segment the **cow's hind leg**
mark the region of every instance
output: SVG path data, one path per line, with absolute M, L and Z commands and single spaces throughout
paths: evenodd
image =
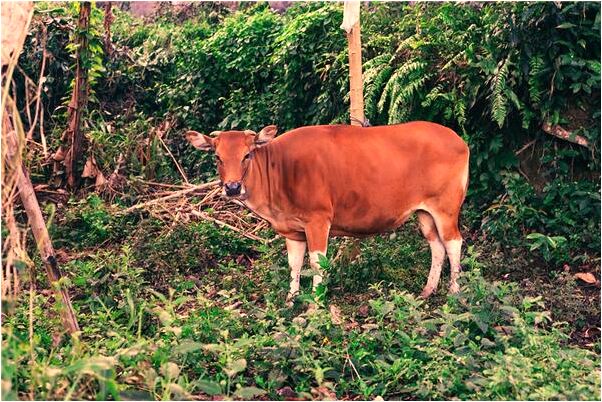
M 315 291 L 317 287 L 322 281 L 322 270 L 318 263 L 320 254 L 326 256 L 327 250 L 327 246 L 330 228 L 330 221 L 327 219 L 314 219 L 306 225 L 305 230 L 309 252 L 310 264 L 312 268 L 316 273 L 313 278 L 313 290 Z
M 450 285 L 449 289 L 450 293 L 457 293 L 459 290 L 459 286 L 457 282 L 461 269 L 460 261 L 461 257 L 462 237 L 458 227 L 459 210 L 458 212 L 450 214 L 442 214 L 434 213 L 433 216 L 438 230 L 439 236 L 442 241 L 448 256 L 450 264 Z
M 288 262 L 291 272 L 290 288 L 287 297 L 287 303 L 291 304 L 293 299 L 299 291 L 300 277 L 300 272 L 303 265 L 306 248 L 306 242 L 304 241 L 293 240 L 287 238 L 286 243 L 288 258 Z
M 427 211 L 416 211 L 421 231 L 429 244 L 431 252 L 431 267 L 429 273 L 427 282 L 420 296 L 423 298 L 428 298 L 437 288 L 445 258 L 445 247 L 438 235 L 437 228 L 432 216 Z

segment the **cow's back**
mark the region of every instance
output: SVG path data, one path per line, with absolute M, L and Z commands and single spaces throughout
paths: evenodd
M 310 126 L 293 130 L 277 138 L 270 144 L 271 164 L 279 173 L 278 182 L 279 196 L 276 202 L 292 213 L 306 219 L 317 213 L 330 215 L 333 234 L 365 235 L 392 229 L 400 225 L 411 211 L 425 204 L 440 204 L 442 200 L 460 206 L 464 197 L 468 162 L 468 148 L 462 139 L 450 129 L 434 123 L 424 122 L 413 122 L 398 125 L 374 127 L 340 126 Z

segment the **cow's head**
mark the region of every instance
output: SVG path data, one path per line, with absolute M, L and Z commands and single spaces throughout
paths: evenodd
M 185 134 L 187 139 L 195 148 L 206 151 L 214 151 L 218 170 L 225 194 L 232 197 L 245 196 L 246 190 L 244 187 L 243 180 L 248 171 L 253 154 L 256 149 L 269 143 L 275 136 L 277 132 L 277 126 L 271 125 L 263 128 L 258 134 L 251 130 L 239 131 L 216 131 L 207 136 L 194 131 L 189 131 Z

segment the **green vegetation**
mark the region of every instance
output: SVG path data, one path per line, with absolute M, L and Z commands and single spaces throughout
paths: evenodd
M 182 178 L 167 148 L 191 182 L 202 183 L 216 178 L 212 159 L 188 146 L 181 133 L 190 128 L 206 133 L 220 129 L 257 129 L 273 122 L 283 131 L 304 125 L 348 122 L 347 44 L 339 25 L 343 16 L 340 3 L 297 3 L 277 14 L 266 3 L 242 4 L 237 12 L 217 4 L 198 3 L 179 11 L 165 5 L 151 22 L 136 19 L 118 9 L 112 26 L 114 49 L 110 56 L 103 49 L 103 12 L 94 6 L 91 17 L 89 65 L 92 71 L 92 98 L 83 119 L 87 153 L 112 186 L 96 186 L 93 178 L 84 179 L 80 192 L 66 196 L 61 188 L 63 178 L 33 145 L 26 161 L 34 184 L 50 185 L 40 196 L 50 231 L 82 329 L 80 334 L 65 337 L 39 258 L 32 276 L 23 268 L 23 290 L 14 304 L 4 304 L 2 331 L 2 399 L 178 399 L 201 398 L 268 399 L 317 398 L 370 399 L 600 399 L 600 285 L 575 280 L 574 273 L 600 274 L 600 3 L 370 3 L 361 9 L 367 119 L 374 125 L 422 119 L 453 127 L 471 148 L 470 188 L 461 222 L 466 241 L 460 293 L 447 297 L 445 273 L 437 295 L 427 301 L 417 299 L 430 267 L 428 247 L 412 220 L 396 233 L 362 240 L 357 251 L 343 239 L 334 240 L 324 263 L 328 273 L 317 308 L 308 309 L 311 272 L 302 271 L 302 293 L 292 308 L 284 306 L 289 278 L 282 238 L 265 245 L 205 220 L 167 222 L 145 212 L 124 210 L 147 199 L 148 182 L 182 184 Z M 78 4 L 38 3 L 20 63 L 24 73 L 37 83 L 43 51 L 42 26 L 46 26 L 49 57 L 43 91 L 44 129 L 50 155 L 60 147 L 73 75 L 73 47 L 69 45 L 75 28 Z M 588 148 L 557 138 L 541 130 L 545 123 L 560 126 L 587 140 Z M 26 81 L 21 72 L 14 76 L 18 94 L 24 94 Z M 275 235 L 269 228 L 259 234 L 267 240 Z M 31 257 L 36 255 L 34 241 L 27 239 Z M 32 138 L 41 143 L 38 128 Z
M 217 232 L 211 223 L 171 228 L 149 219 L 138 223 L 138 232 L 124 241 L 71 260 L 63 266 L 70 277 L 82 333 L 64 341 L 54 335 L 61 322 L 56 314 L 48 314 L 53 299 L 46 293 L 36 293 L 32 313 L 36 329 L 30 345 L 28 330 L 29 313 L 26 303 L 4 322 L 3 373 L 13 386 L 7 397 L 34 395 L 38 399 L 79 398 L 183 398 L 218 395 L 244 399 L 259 397 L 275 399 L 336 397 L 450 399 L 599 399 L 599 345 L 592 351 L 567 344 L 572 324 L 554 322 L 540 297 L 524 296 L 516 283 L 484 280 L 479 259 L 471 250 L 466 260 L 460 295 L 424 302 L 403 289 L 419 286 L 425 278 L 429 261 L 420 249 L 404 251 L 422 256 L 411 262 L 419 277 L 393 281 L 384 268 L 391 257 L 384 251 L 419 242 L 419 235 L 408 230 L 403 240 L 375 238 L 358 263 L 379 266 L 378 258 L 383 262 L 381 277 L 389 280 L 370 279 L 370 288 L 345 294 L 351 301 L 340 298 L 335 267 L 356 283 L 367 275 L 351 267 L 329 265 L 330 278 L 325 306 L 307 311 L 307 302 L 300 301 L 292 309 L 284 306 L 288 272 L 281 252 L 282 241 L 253 262 L 253 268 L 236 262 L 237 255 L 253 255 L 252 245 L 225 231 Z M 562 295 L 565 305 L 576 298 L 574 282 Z M 342 306 L 338 324 L 327 306 Z M 104 234 L 103 226 L 93 226 L 90 235 Z M 399 266 L 408 255 L 397 254 Z M 79 208 L 84 216 L 90 215 L 86 208 Z M 309 279 L 302 288 L 309 292 Z M 307 292 L 298 299 L 309 300 Z

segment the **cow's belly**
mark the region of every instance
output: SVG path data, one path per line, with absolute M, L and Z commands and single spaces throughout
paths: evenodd
M 347 187 L 344 192 L 333 197 L 333 213 L 331 231 L 351 236 L 364 236 L 393 231 L 402 225 L 411 215 L 415 211 L 423 205 L 423 199 L 408 192 L 401 186 L 396 188 L 390 185 L 385 189 L 381 187 L 370 187 L 366 185 L 362 190 L 354 186 L 354 188 Z
M 389 208 L 375 209 L 362 212 L 361 208 L 357 210 L 335 211 L 335 213 L 331 228 L 331 232 L 333 236 L 343 236 L 364 237 L 394 231 L 407 221 L 416 208 L 404 208 L 402 209 L 398 208 Z
M 326 204 L 316 209 L 320 215 L 327 213 L 331 218 L 330 236 L 364 237 L 394 231 L 402 225 L 416 209 L 420 209 L 420 203 L 413 200 L 400 204 L 399 199 L 409 198 L 394 194 L 387 196 L 368 196 L 364 193 L 350 191 L 344 198 L 328 204 L 332 205 L 332 209 L 328 208 Z M 296 240 L 305 240 L 305 232 L 306 226 L 312 219 L 313 212 L 302 211 L 298 208 L 270 208 L 266 206 L 262 208 L 252 208 L 253 211 L 269 222 L 276 232 L 285 237 Z

